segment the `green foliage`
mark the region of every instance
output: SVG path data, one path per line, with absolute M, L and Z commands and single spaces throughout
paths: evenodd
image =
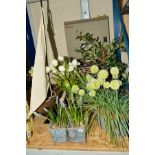
M 71 93 L 68 99 L 69 99 L 68 102 L 68 106 L 66 108 L 69 118 L 70 123 L 72 127 L 79 127 L 84 125 L 83 113 L 82 108 L 82 104 L 80 100 L 80 97 L 78 96 L 76 96 Z
M 48 120 L 50 120 L 52 124 L 52 127 L 55 127 L 62 128 L 67 126 L 67 115 L 64 109 L 60 103 L 56 104 L 52 107 L 52 108 L 48 110 L 48 112 L 47 116 Z
M 128 96 L 123 96 L 125 95 L 118 94 L 118 91 L 110 90 L 99 90 L 96 95 L 94 98 L 93 96 L 93 98 L 88 95 L 85 96 L 84 101 L 85 102 L 84 107 L 85 108 L 87 112 L 85 115 L 90 118 L 90 117 L 93 118 L 89 120 L 89 126 L 93 126 L 95 123 L 96 119 L 101 118 L 99 119 L 103 120 L 106 132 L 108 133 L 110 142 L 117 144 L 118 146 L 123 145 L 124 147 L 125 143 L 125 137 L 129 137 L 129 112 L 129 105 Z
M 83 34 L 81 31 L 76 37 L 76 40 L 79 40 L 81 44 L 80 47 L 75 49 L 75 51 L 79 53 L 82 57 L 84 60 L 84 62 L 92 62 L 94 64 L 98 63 L 99 64 L 104 65 L 104 67 L 108 66 L 110 67 L 116 65 L 118 63 L 117 59 L 116 50 L 120 48 L 125 48 L 125 45 L 123 40 L 122 40 L 119 42 L 117 42 L 114 40 L 109 43 L 105 43 L 100 41 L 99 37 L 94 37 L 93 34 L 87 33 Z
M 120 75 L 119 77 L 122 81 L 124 89 L 123 91 L 126 91 L 125 88 L 126 90 L 125 86 L 128 80 L 128 74 L 125 79 L 122 75 L 123 74 L 125 73 L 127 66 L 126 64 L 120 61 L 118 61 L 117 55 L 116 53 L 117 49 L 125 48 L 125 44 L 123 39 L 118 42 L 117 42 L 114 40 L 109 43 L 105 43 L 100 41 L 99 37 L 94 37 L 93 34 L 88 33 L 84 34 L 81 31 L 78 35 L 77 33 L 76 39 L 80 41 L 81 43 L 80 47 L 75 49 L 75 51 L 79 53 L 82 56 L 83 60 L 83 66 L 89 66 L 93 64 L 96 64 L 101 69 L 105 69 L 109 70 L 110 68 L 115 66 L 116 68 L 117 66 L 120 71 Z

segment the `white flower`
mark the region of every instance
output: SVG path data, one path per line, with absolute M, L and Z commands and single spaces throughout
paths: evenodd
M 51 70 L 55 69 L 55 67 L 53 67 L 50 63 L 49 68 L 50 66 Z
M 68 72 L 70 72 L 74 70 L 74 68 L 71 64 L 68 69 Z
M 63 66 L 59 66 L 59 70 L 60 72 L 64 72 L 65 71 L 65 67 Z
M 58 72 L 57 71 L 54 67 L 52 70 L 52 74 L 53 72 L 54 74 Z
M 122 85 L 122 81 L 120 79 L 119 81 L 119 85 L 121 86 Z
M 64 57 L 62 56 L 58 56 L 58 60 L 60 61 L 64 61 Z
M 72 63 L 70 62 L 67 64 L 70 66 L 72 66 Z
M 81 63 L 79 62 L 77 63 L 78 67 Z
M 46 66 L 46 73 L 49 73 L 51 70 L 52 69 L 48 66 Z
M 75 58 L 72 62 L 72 64 L 75 68 L 78 64 L 78 62 Z
M 55 67 L 58 66 L 58 62 L 55 58 L 54 61 L 53 59 L 51 63 L 53 64 L 51 65 Z

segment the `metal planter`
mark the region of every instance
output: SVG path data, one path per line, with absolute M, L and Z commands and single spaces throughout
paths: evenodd
M 84 143 L 85 141 L 85 128 L 83 127 L 79 127 L 75 128 L 67 128 L 68 138 L 69 141 L 72 142 L 79 142 Z
M 66 142 L 67 140 L 67 133 L 66 128 L 49 128 L 49 131 L 52 136 L 52 140 L 54 143 L 61 142 Z

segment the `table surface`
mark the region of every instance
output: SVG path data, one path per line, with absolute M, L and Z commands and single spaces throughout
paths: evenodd
M 30 139 L 29 143 L 27 144 L 27 148 L 32 149 L 43 149 L 62 150 L 67 150 L 92 151 L 101 151 L 120 152 L 128 152 L 128 140 L 127 143 L 127 147 L 125 148 L 118 148 L 117 146 L 113 145 L 108 142 L 106 134 L 104 134 L 101 136 L 100 137 L 99 131 L 96 131 L 94 135 L 88 135 L 85 143 L 76 143 L 72 142 L 60 143 L 53 143 L 52 140 L 51 136 L 48 131 L 48 125 L 46 124 L 44 124 L 45 119 L 41 118 L 36 118 L 34 119 L 33 130 L 33 135 Z

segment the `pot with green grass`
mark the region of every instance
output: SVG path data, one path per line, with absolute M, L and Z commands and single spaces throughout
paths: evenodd
M 67 128 L 68 137 L 69 141 L 74 142 L 78 142 L 83 143 L 85 142 L 86 132 L 84 122 L 84 113 L 82 109 L 82 96 L 84 95 L 85 91 L 83 89 L 79 90 L 77 85 L 75 85 L 72 87 L 72 91 L 75 93 L 71 93 L 70 98 L 68 101 L 68 105 L 67 110 L 69 117 L 69 126 Z M 79 93 L 77 94 L 80 94 L 76 96 L 75 94 Z
M 86 110 L 86 115 L 90 118 L 89 122 L 89 126 L 94 126 L 96 122 L 96 121 L 101 122 L 99 125 L 102 129 L 103 131 L 107 133 L 110 142 L 117 144 L 119 147 L 120 145 L 124 146 L 126 145 L 126 141 L 129 137 L 129 117 L 128 119 L 129 111 L 129 105 L 128 94 L 123 94 L 121 91 L 122 82 L 119 79 L 119 68 L 115 67 L 110 68 L 110 73 L 106 70 L 105 69 L 99 70 L 97 66 L 92 66 L 90 70 L 91 70 L 91 75 L 90 75 L 86 77 L 87 81 L 86 85 L 87 91 L 88 93 L 85 94 L 83 102 L 84 103 L 83 108 L 87 109 Z
M 84 95 L 82 97 L 82 113 L 84 110 L 83 119 L 84 121 L 87 126 L 86 131 L 91 131 L 88 129 L 98 127 L 100 127 L 105 134 L 105 131 L 108 137 L 109 137 L 109 141 L 118 145 L 118 147 L 127 145 L 126 140 L 128 140 L 129 136 L 129 120 L 128 115 L 129 113 L 128 108 L 129 104 L 128 97 L 128 93 L 124 93 L 121 91 L 122 87 L 122 82 L 120 79 L 120 71 L 117 66 L 116 68 L 115 66 L 107 70 L 105 69 L 101 69 L 97 66 L 93 64 L 88 75 L 83 75 L 84 80 L 83 84 L 77 83 L 79 84 L 72 87 L 72 92 L 75 94 L 76 98 L 72 101 L 78 101 L 78 96 L 81 88 L 85 91 Z M 96 122 L 99 122 L 97 127 Z M 74 107 L 77 104 L 73 104 Z M 75 118 L 72 120 L 76 120 Z M 92 132 L 95 131 L 94 129 Z
M 52 141 L 55 143 L 62 142 L 66 142 L 67 140 L 67 132 L 66 128 L 67 124 L 67 116 L 65 111 L 63 107 L 60 103 L 56 104 L 52 108 L 48 110 L 48 114 L 47 117 L 50 122 L 49 125 L 49 133 L 50 133 L 52 137 Z

